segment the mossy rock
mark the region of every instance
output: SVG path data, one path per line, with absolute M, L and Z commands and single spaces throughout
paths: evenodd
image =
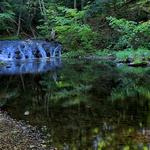
M 4 62 L 0 61 L 0 66 L 4 66 L 6 64 Z
M 135 67 L 144 67 L 148 66 L 149 63 L 145 61 L 143 62 L 139 62 L 135 63 L 137 62 L 129 63 L 128 66 Z

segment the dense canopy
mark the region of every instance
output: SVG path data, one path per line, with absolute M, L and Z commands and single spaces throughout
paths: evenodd
M 74 57 L 93 53 L 97 55 L 103 55 L 102 51 L 106 54 L 108 53 L 112 55 L 113 52 L 117 50 L 121 51 L 116 55 L 120 60 L 120 58 L 124 60 L 130 59 L 135 60 L 138 54 L 138 63 L 144 57 L 145 60 L 149 59 L 150 55 L 149 51 L 150 45 L 150 1 L 146 0 L 78 0 L 10 0 L 2 0 L 0 3 L 0 35 L 2 39 L 13 38 L 41 38 L 58 41 L 62 43 L 64 48 L 65 56 Z M 122 49 L 124 52 L 122 53 Z M 141 55 L 141 51 L 143 52 Z

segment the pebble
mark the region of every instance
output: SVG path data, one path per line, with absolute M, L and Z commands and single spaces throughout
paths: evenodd
M 47 146 L 46 145 L 43 140 L 41 133 L 37 131 L 34 127 L 31 126 L 17 121 L 13 119 L 6 114 L 0 111 L 0 146 L 0 150 L 35 150 L 48 150 Z
M 23 115 L 27 116 L 31 113 L 28 111 L 27 111 L 23 113 L 25 114 Z

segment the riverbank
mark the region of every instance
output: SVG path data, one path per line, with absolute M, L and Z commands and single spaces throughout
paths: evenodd
M 118 64 L 127 64 L 128 66 L 135 67 L 149 67 L 150 65 L 150 50 L 148 49 L 140 48 L 135 50 L 131 49 L 128 49 L 121 51 L 122 50 L 118 51 L 105 49 L 103 50 L 98 50 L 94 52 L 88 53 L 83 52 L 85 51 L 80 50 L 76 52 L 71 51 L 63 54 L 62 56 L 65 58 L 76 58 L 92 60 L 99 60 L 112 61 Z
M 27 125 L 21 122 L 18 122 L 7 115 L 7 114 L 0 111 L 0 150 L 48 150 L 46 143 L 42 137 L 42 136 L 39 131 L 38 131 L 33 127 L 29 125 Z M 50 150 L 52 150 L 51 148 Z

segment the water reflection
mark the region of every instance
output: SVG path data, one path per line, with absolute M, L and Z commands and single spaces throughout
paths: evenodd
M 3 102 L 1 104 L 1 108 L 8 111 L 13 117 L 19 120 L 25 120 L 31 124 L 40 127 L 47 136 L 49 147 L 56 147 L 61 150 L 99 150 L 104 149 L 108 150 L 127 149 L 135 150 L 139 149 L 148 149 L 150 144 L 150 98 L 148 95 L 150 88 L 149 73 L 149 69 L 142 68 L 136 72 L 135 70 L 128 68 L 117 68 L 114 64 L 103 62 L 75 61 L 63 62 L 63 68 L 60 70 L 56 70 L 42 74 L 27 74 L 22 76 L 24 83 L 24 87 L 20 76 L 1 76 L 0 97 Z M 24 116 L 24 112 L 30 111 L 29 116 Z M 144 90 L 137 90 L 138 88 L 144 88 Z M 58 76 L 54 80 L 54 76 Z
M 42 59 L 35 60 L 19 61 L 9 61 L 5 62 L 5 64 L 1 66 L 0 67 L 0 73 L 1 75 L 8 74 L 6 75 L 18 74 L 37 73 L 48 72 L 46 71 L 54 70 L 58 68 L 61 68 L 62 64 L 61 62 L 61 58 L 52 58 L 50 59 L 46 59 L 48 60 Z

